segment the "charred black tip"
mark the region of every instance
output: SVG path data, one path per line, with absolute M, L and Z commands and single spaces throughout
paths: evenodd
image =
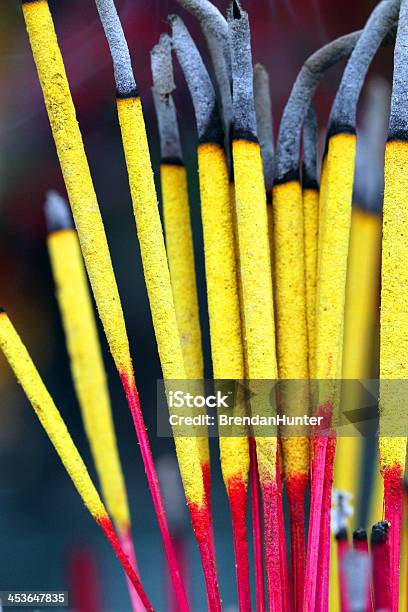
M 366 530 L 362 528 L 357 528 L 353 533 L 353 542 L 363 542 L 367 541 L 367 534 Z
M 390 525 L 388 521 L 381 521 L 377 523 L 372 527 L 371 538 L 371 545 L 380 545 L 386 543 L 388 535 Z
M 232 17 L 237 20 L 241 19 L 242 14 L 241 11 L 241 7 L 238 1 L 239 0 L 233 0 L 232 5 Z

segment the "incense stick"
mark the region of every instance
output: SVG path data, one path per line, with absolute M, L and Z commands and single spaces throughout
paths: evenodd
M 137 592 L 144 607 L 148 610 L 154 610 L 133 567 L 122 549 L 110 519 L 77 449 L 58 411 L 25 347 L 4 310 L 0 310 L 0 347 L 9 363 L 47 434 L 89 512 L 101 528 L 114 550 L 123 568 Z
M 408 4 L 406 0 L 402 0 L 394 56 L 394 71 L 391 110 L 385 161 L 385 184 L 383 218 L 380 361 L 380 457 L 382 473 L 384 478 L 384 517 L 391 523 L 389 537 L 390 552 L 391 608 L 393 612 L 398 609 L 399 564 L 402 503 L 401 479 L 404 471 L 406 455 L 406 438 L 398 435 L 398 422 L 404 395 L 403 384 L 393 381 L 406 378 L 406 360 L 401 356 L 405 354 L 408 340 L 405 330 L 408 323 L 406 303 L 408 286 L 408 273 L 405 265 L 401 266 L 401 262 L 406 260 L 407 246 L 406 228 L 408 221 L 408 203 L 406 195 L 408 160 L 408 150 L 406 142 L 408 135 L 408 125 L 406 105 L 401 103 L 403 93 L 406 89 L 405 67 L 408 57 L 407 51 L 408 27 Z
M 45 209 L 49 231 L 47 242 L 65 334 L 70 359 L 72 375 L 86 431 L 106 505 L 115 525 L 122 546 L 132 560 L 132 564 L 136 567 L 135 555 L 131 533 L 131 522 L 125 483 L 118 451 L 106 378 L 89 289 L 79 243 L 76 233 L 72 226 L 68 205 L 56 192 L 48 192 Z M 129 589 L 133 610 L 144 610 L 144 607 L 131 585 Z
M 316 344 L 316 378 L 338 380 L 342 377 L 341 365 L 342 359 L 344 302 L 349 237 L 351 214 L 351 207 L 356 141 L 355 133 L 356 107 L 368 67 L 378 48 L 394 24 L 398 11 L 398 1 L 380 3 L 372 13 L 349 59 L 331 111 L 328 133 L 329 138 L 327 164 L 327 193 L 324 210 L 319 227 L 319 255 L 317 307 Z M 323 397 L 319 397 L 319 405 L 333 408 L 338 402 L 336 388 L 332 389 L 333 396 L 329 397 L 326 389 Z M 320 490 L 319 479 L 323 478 L 323 471 L 318 466 L 313 475 L 317 477 L 313 486 Z M 320 461 L 325 462 L 325 442 L 320 446 L 322 458 L 316 456 L 316 466 L 320 465 Z M 322 539 L 329 537 L 329 525 L 321 524 Z M 314 498 L 318 507 L 311 510 L 319 514 L 320 494 Z M 318 589 L 327 589 L 320 579 Z
M 111 352 L 122 381 L 135 427 L 152 496 L 175 589 L 182 609 L 187 609 L 185 593 L 178 571 L 156 474 L 137 393 L 123 313 L 104 228 L 94 189 L 59 46 L 48 4 L 45 0 L 23 3 L 23 12 L 34 58 L 37 68 L 56 147 L 86 266 L 95 299 Z
M 141 102 L 137 91 L 126 40 L 113 0 L 95 0 L 111 53 L 117 92 L 117 108 L 136 224 L 147 290 L 162 370 L 165 381 L 185 379 L 185 370 L 178 329 L 167 259 L 152 170 Z M 193 527 L 199 546 L 206 581 L 208 598 L 211 605 L 219 606 L 215 558 L 211 537 L 210 519 L 202 475 L 197 439 L 189 436 L 174 436 L 176 451 Z
M 194 251 L 188 198 L 186 170 L 183 163 L 182 154 L 176 110 L 171 93 L 175 87 L 171 54 L 171 41 L 168 35 L 164 34 L 157 45 L 152 49 L 151 59 L 153 82 L 153 95 L 160 134 L 161 162 L 160 169 L 166 246 L 177 321 L 181 342 L 186 377 L 193 380 L 203 379 L 203 361 L 194 258 Z M 200 435 L 197 439 L 203 478 L 209 509 L 211 511 L 211 491 L 210 458 L 208 438 Z
M 198 161 L 205 258 L 205 262 L 213 371 L 215 379 L 243 380 L 245 376 L 240 310 L 238 279 L 236 266 L 234 222 L 228 177 L 227 161 L 222 142 L 222 128 L 217 109 L 215 93 L 209 77 L 198 51 L 181 19 L 171 15 L 170 19 L 174 47 L 191 95 L 195 112 L 198 135 Z M 247 436 L 227 437 L 220 434 L 220 453 L 221 467 L 231 509 L 239 605 L 241 610 L 250 610 L 249 569 L 246 530 L 246 508 L 249 462 L 249 452 Z M 238 414 L 239 403 L 234 412 Z
M 253 78 L 249 27 L 247 14 L 243 11 L 237 2 L 233 2 L 228 18 L 229 22 L 232 60 L 234 121 L 233 126 L 233 157 L 236 193 L 236 206 L 239 254 L 243 302 L 243 317 L 246 340 L 246 355 L 249 379 L 255 381 L 265 379 L 273 382 L 277 377 L 270 256 L 266 207 L 266 199 L 261 155 L 256 133 L 256 120 L 253 99 Z M 255 431 L 259 474 L 263 496 L 265 531 L 266 563 L 270 606 L 281 611 L 283 604 L 280 586 L 281 570 L 280 558 L 276 553 L 279 548 L 278 497 L 276 477 L 276 437 L 257 436 Z M 270 399 L 264 389 L 250 405 L 253 412 L 268 413 L 272 408 L 269 404 Z

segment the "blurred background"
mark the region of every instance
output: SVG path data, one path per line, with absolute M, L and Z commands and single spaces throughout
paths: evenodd
M 73 390 L 47 253 L 43 206 L 46 190 L 53 188 L 66 195 L 25 30 L 19 1 L 0 2 L 0 304 L 6 309 L 27 346 L 93 476 L 94 471 Z M 89 591 L 94 590 L 93 604 L 80 609 L 129 610 L 125 582 L 118 564 L 83 505 L 25 397 L 0 354 L 0 589 L 70 589 L 72 609 L 80 607 L 81 592 L 78 576 L 87 576 Z M 161 375 L 141 266 L 115 106 L 115 93 L 109 52 L 93 0 L 50 0 L 81 129 L 105 225 L 126 317 L 139 392 L 155 456 L 173 452 L 172 442 L 155 436 L 156 380 Z M 242 0 L 249 13 L 253 38 L 253 60 L 262 62 L 270 72 L 275 128 L 299 68 L 310 53 L 326 42 L 349 31 L 361 28 L 376 2 L 348 0 L 336 4 L 329 0 Z M 162 548 L 131 419 L 104 339 L 101 335 L 113 404 L 115 422 L 131 505 L 135 545 L 144 584 L 158 610 L 167 609 Z M 143 101 L 154 168 L 158 167 L 158 141 L 151 94 L 150 50 L 166 27 L 166 16 L 170 11 L 182 15 L 206 58 L 208 52 L 195 20 L 172 0 L 116 0 L 131 51 L 135 73 Z M 183 145 L 188 168 L 207 376 L 211 376 L 195 152 L 196 138 L 191 105 L 180 71 L 176 66 L 176 104 L 182 124 Z M 215 524 L 221 590 L 225 609 L 234 609 L 236 597 L 232 544 L 226 498 L 217 461 L 213 461 Z M 202 576 L 193 536 L 186 515 L 184 519 L 193 610 L 205 610 Z M 324 127 L 341 73 L 341 66 L 330 72 L 315 97 L 320 126 Z M 381 51 L 370 72 L 391 78 L 392 54 L 390 49 Z M 216 1 L 225 14 L 228 1 Z M 213 458 L 217 456 L 216 441 L 212 441 Z

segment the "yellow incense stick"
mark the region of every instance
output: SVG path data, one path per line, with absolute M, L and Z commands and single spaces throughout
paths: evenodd
M 0 310 L 0 346 L 40 421 L 89 512 L 101 527 L 108 538 L 129 578 L 133 584 L 144 606 L 149 610 L 153 609 L 132 566 L 121 548 L 106 510 L 60 414 L 48 392 L 25 347 L 5 312 Z

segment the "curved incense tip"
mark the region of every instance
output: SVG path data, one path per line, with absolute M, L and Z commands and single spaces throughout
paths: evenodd
M 342 532 L 342 530 L 347 530 L 348 519 L 353 515 L 354 511 L 353 507 L 350 502 L 353 494 L 340 490 L 333 490 L 332 495 L 331 522 L 331 527 L 332 531 L 336 536 Z
M 317 117 L 316 112 L 313 106 L 310 106 L 303 127 L 303 155 L 302 160 L 303 164 L 302 183 L 303 188 L 318 189 L 317 166 Z
M 200 143 L 213 142 L 221 144 L 223 139 L 222 128 L 220 119 L 216 103 L 215 91 L 205 66 L 199 52 L 186 27 L 181 18 L 175 15 L 171 15 L 168 19 L 172 29 L 172 39 L 174 48 L 185 77 L 193 103 L 197 126 L 198 135 Z
M 389 117 L 390 99 L 390 88 L 388 83 L 381 78 L 374 78 L 369 83 L 363 112 L 362 127 L 358 132 L 353 201 L 365 210 L 373 212 L 380 212 L 382 208 L 384 185 L 384 155 Z
M 69 206 L 65 199 L 55 190 L 51 190 L 47 192 L 44 207 L 48 232 L 58 231 L 59 230 L 73 228 L 73 223 Z
M 363 542 L 367 541 L 367 534 L 366 530 L 362 528 L 359 528 L 354 531 L 352 536 L 353 538 L 353 542 Z
M 371 545 L 375 545 L 384 544 L 387 540 L 389 531 L 390 523 L 387 521 L 381 521 L 377 523 L 372 527 L 370 542 L 371 540 Z
M 231 74 L 231 64 L 229 42 L 228 27 L 227 22 L 221 13 L 212 3 L 207 0 L 177 0 L 181 5 L 198 19 L 209 49 L 221 101 L 222 111 L 225 131 L 228 135 L 232 118 Z
M 263 65 L 258 63 L 254 67 L 254 100 L 258 138 L 260 145 L 265 181 L 266 192 L 271 193 L 273 182 L 274 148 L 273 123 L 269 76 L 267 71 Z
M 113 0 L 95 0 L 97 8 L 108 43 L 112 59 L 114 71 L 114 75 L 118 97 L 132 97 L 137 95 L 137 90 L 135 81 L 128 47 L 120 20 Z
M 408 140 L 408 106 L 406 93 L 408 86 L 408 78 L 406 72 L 406 68 L 408 60 L 408 6 L 407 2 L 403 0 L 401 4 L 396 41 L 394 55 L 394 70 L 389 129 L 388 140 Z
M 243 139 L 257 142 L 257 131 L 254 101 L 253 71 L 249 22 L 247 13 L 243 11 L 238 1 L 234 0 L 231 5 L 228 12 L 228 19 L 231 53 L 233 92 L 233 138 L 238 139 Z
M 276 169 L 275 180 L 282 183 L 286 176 L 299 176 L 299 165 L 300 143 L 303 123 L 315 92 L 326 71 L 351 53 L 355 46 L 361 34 L 361 30 L 341 37 L 326 45 L 311 55 L 303 65 L 297 77 L 282 116 L 279 132 L 275 164 Z
M 179 162 L 182 160 L 182 152 L 176 111 L 173 99 L 171 93 L 175 88 L 172 59 L 172 50 L 171 39 L 167 34 L 163 34 L 160 38 L 159 43 L 151 50 L 151 65 L 153 80 L 153 87 L 152 91 L 157 118 L 160 138 L 160 147 L 162 160 L 171 160 Z
M 208 0 L 177 0 L 180 5 L 195 16 L 199 21 L 204 30 L 205 30 L 213 36 L 226 40 L 228 39 L 228 28 L 226 20 L 218 9 Z
M 383 0 L 372 12 L 354 49 L 345 69 L 331 112 L 329 124 L 329 134 L 355 132 L 357 104 L 368 69 L 378 49 L 386 36 L 394 26 L 399 12 L 400 0 Z

